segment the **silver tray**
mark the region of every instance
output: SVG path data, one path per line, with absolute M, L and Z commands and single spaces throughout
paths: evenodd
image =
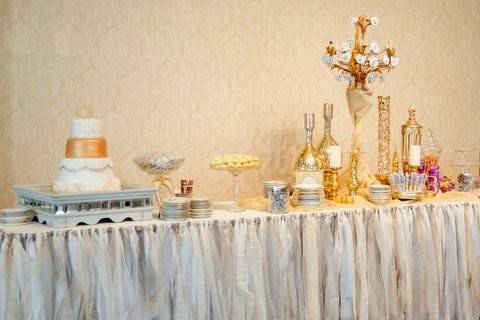
M 50 226 L 55 227 L 65 227 L 74 226 L 81 223 L 90 225 L 98 223 L 103 220 L 108 219 L 113 222 L 120 222 L 126 219 L 130 219 L 135 221 L 152 219 L 153 208 L 153 199 L 156 189 L 152 187 L 148 187 L 137 185 L 123 185 L 121 190 L 115 191 L 90 192 L 82 193 L 54 193 L 50 185 L 21 185 L 19 186 L 11 186 L 17 195 L 19 207 L 31 209 L 35 214 L 40 223 L 45 223 Z

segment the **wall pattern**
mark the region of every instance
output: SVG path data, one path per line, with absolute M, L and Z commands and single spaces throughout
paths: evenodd
M 208 160 L 224 151 L 258 154 L 265 164 L 257 173 L 246 173 L 241 177 L 245 195 L 260 194 L 263 179 L 288 177 L 293 159 L 304 140 L 302 116 L 304 112 L 315 112 L 320 118 L 322 102 L 331 101 L 336 105 L 332 134 L 347 151 L 352 130 L 344 95 L 345 87 L 335 81 L 320 59 L 328 40 L 344 40 L 352 35 L 350 18 L 359 14 L 375 15 L 380 18 L 380 27 L 370 29 L 369 39 L 384 42 L 392 38 L 401 58 L 401 67 L 389 76 L 387 81 L 374 87 L 376 95 L 391 95 L 393 145 L 399 146 L 401 124 L 406 120 L 408 104 L 418 105 L 418 121 L 434 130 L 444 148 L 443 164 L 447 171 L 455 149 L 461 145 L 473 150 L 479 146 L 480 93 L 478 89 L 480 14 L 480 2 L 476 0 L 402 1 L 369 0 L 356 3 L 351 1 L 275 0 L 242 1 L 218 0 L 185 0 L 23 1 L 3 0 L 0 6 L 0 206 L 11 205 L 14 199 L 9 189 L 10 184 L 49 183 L 55 178 L 76 105 L 95 105 L 97 116 L 101 119 L 117 172 L 125 182 L 148 183 L 148 177 L 133 165 L 132 157 L 145 151 L 162 150 L 175 152 L 186 157 L 185 165 L 174 178 L 192 177 L 198 192 L 220 199 L 229 197 L 231 177 L 208 169 Z M 372 142 L 371 167 L 376 168 L 376 109 L 369 114 L 368 138 Z M 320 138 L 322 124 L 317 122 L 316 142 Z

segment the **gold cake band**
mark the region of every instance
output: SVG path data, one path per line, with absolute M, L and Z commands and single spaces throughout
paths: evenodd
M 67 141 L 65 156 L 67 158 L 103 158 L 107 157 L 107 144 L 105 138 L 69 138 Z

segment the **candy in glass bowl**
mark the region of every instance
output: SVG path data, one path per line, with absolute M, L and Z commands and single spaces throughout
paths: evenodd
M 175 192 L 168 174 L 169 174 L 175 171 L 184 163 L 185 159 L 174 155 L 170 153 L 147 153 L 134 157 L 133 161 L 139 169 L 153 176 L 152 180 L 155 184 L 157 189 L 157 201 L 159 206 L 161 206 L 160 189 L 162 186 L 166 187 L 172 196 L 175 197 Z
M 389 183 L 392 189 L 392 195 L 396 198 L 403 200 L 415 200 L 420 198 L 425 191 L 426 186 L 425 182 L 427 177 L 425 174 L 413 173 L 391 173 L 389 176 Z
M 239 195 L 240 189 L 239 174 L 243 171 L 255 169 L 260 166 L 260 161 L 258 157 L 249 155 L 241 154 L 225 154 L 227 155 L 218 156 L 213 159 L 210 163 L 210 167 L 215 170 L 223 171 L 227 171 L 231 173 L 233 177 L 233 183 L 232 181 L 233 191 L 234 195 L 233 206 L 227 209 L 229 211 L 243 211 L 239 204 Z

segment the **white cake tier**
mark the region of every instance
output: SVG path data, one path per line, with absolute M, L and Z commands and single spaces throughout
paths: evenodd
M 80 119 L 74 119 L 71 124 L 70 135 L 71 138 L 93 138 L 102 136 L 101 129 L 101 125 L 100 120 L 96 119 L 86 118 Z
M 61 164 L 60 171 L 52 186 L 54 192 L 62 193 L 91 192 L 100 191 L 112 191 L 121 189 L 121 183 L 119 178 L 114 175 L 112 162 L 110 158 L 74 158 L 70 159 L 63 159 Z

